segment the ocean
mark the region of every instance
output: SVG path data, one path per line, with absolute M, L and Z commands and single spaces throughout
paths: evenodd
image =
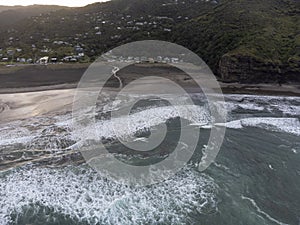
M 192 98 L 196 104 L 192 106 L 183 106 L 189 109 L 180 113 L 174 112 L 172 107 L 159 99 L 144 101 L 129 115 L 130 129 L 123 124 L 124 120 L 110 120 L 109 113 L 122 106 L 124 102 L 102 103 L 96 116 L 96 128 L 101 139 L 120 160 L 138 163 L 139 159 L 125 152 L 120 142 L 116 141 L 117 136 L 128 137 L 139 139 L 147 137 L 150 129 L 154 129 L 162 124 L 168 124 L 168 144 L 160 147 L 158 152 L 150 153 L 143 156 L 147 161 L 162 160 L 169 155 L 181 131 L 178 117 L 182 117 L 187 121 L 185 125 L 200 130 L 200 136 L 195 152 L 185 166 L 174 175 L 159 183 L 145 186 L 133 186 L 119 183 L 97 172 L 86 163 L 79 151 L 82 145 L 73 131 L 71 113 L 45 115 L 1 124 L 0 133 L 0 224 L 36 225 L 57 224 L 64 225 L 71 224 L 184 224 L 207 225 L 264 225 L 283 224 L 300 225 L 300 97 L 259 96 L 251 95 L 225 95 L 227 114 L 227 123 L 217 125 L 227 127 L 223 144 L 215 160 L 207 170 L 199 171 L 198 166 L 206 146 L 211 129 L 209 120 L 204 115 L 207 108 L 200 95 L 194 94 Z M 93 128 L 89 127 L 78 132 L 92 142 Z

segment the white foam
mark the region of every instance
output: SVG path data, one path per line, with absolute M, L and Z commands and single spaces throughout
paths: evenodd
M 177 107 L 168 106 L 144 109 L 144 110 L 125 117 L 117 118 L 110 120 L 102 120 L 97 122 L 95 127 L 91 126 L 80 128 L 70 136 L 67 134 L 58 134 L 54 139 L 60 144 L 59 138 L 77 141 L 83 138 L 93 139 L 104 138 L 129 137 L 138 131 L 156 126 L 163 123 L 168 119 L 180 116 L 181 117 L 191 121 L 192 125 L 198 126 L 202 128 L 211 128 L 211 119 L 207 107 L 199 106 L 190 105 Z M 36 117 L 20 121 L 13 122 L 5 124 L 0 130 L 0 146 L 12 145 L 19 143 L 31 147 L 31 143 L 35 143 L 38 138 L 41 138 L 40 134 L 45 128 L 53 126 L 68 128 L 71 126 L 72 122 L 71 114 L 49 117 Z M 254 110 L 261 111 L 268 108 L 271 111 L 278 110 L 287 115 L 300 115 L 300 107 L 296 102 L 300 102 L 300 98 L 294 97 L 261 96 L 241 95 L 226 95 L 227 100 L 226 105 L 227 110 L 231 111 L 239 107 L 248 110 Z M 265 129 L 285 132 L 299 135 L 299 120 L 292 118 L 276 118 L 271 117 L 267 118 L 248 118 L 240 120 L 236 120 L 226 123 L 227 128 L 233 128 L 240 129 L 246 126 L 260 127 Z M 114 110 L 124 103 L 118 101 L 114 101 L 103 106 L 104 111 Z M 229 115 L 233 120 L 235 114 Z M 130 98 L 123 101 L 130 101 Z M 42 140 L 47 141 L 47 137 Z M 53 146 L 56 148 L 60 146 Z
M 130 115 L 110 120 L 103 120 L 99 121 L 93 126 L 87 126 L 77 130 L 72 134 L 78 134 L 76 135 L 70 136 L 68 132 L 56 132 L 55 128 L 69 129 L 72 124 L 71 114 L 50 117 L 34 117 L 29 119 L 7 123 L 4 127 L 0 129 L 0 146 L 4 146 L 17 144 L 21 144 L 29 148 L 53 148 L 53 150 L 58 149 L 61 143 L 76 141 L 79 141 L 83 137 L 90 139 L 106 138 L 129 137 L 138 131 L 152 127 L 163 123 L 168 119 L 179 117 L 179 116 L 200 125 L 208 125 L 210 120 L 210 116 L 206 108 L 192 105 L 174 107 L 170 106 L 144 109 L 144 110 Z M 112 104 L 116 105 L 117 103 Z
M 10 145 L 13 144 L 20 143 L 25 144 L 29 143 L 33 140 L 34 136 L 23 136 L 25 137 L 21 137 L 19 138 L 13 137 L 6 139 L 1 139 L 0 142 L 0 146 Z
M 253 206 L 257 211 L 258 213 L 262 215 L 270 221 L 272 221 L 274 223 L 281 225 L 289 225 L 285 223 L 283 223 L 275 219 L 265 212 L 260 209 L 254 200 L 248 197 L 246 197 L 242 195 L 241 198 L 244 200 L 248 200 Z
M 287 115 L 291 115 L 295 116 L 300 115 L 300 106 L 298 106 L 287 104 L 279 104 L 277 105 L 272 105 L 272 106 L 277 108 L 279 110 L 284 114 Z
M 244 104 L 240 104 L 236 105 L 246 110 L 250 110 L 263 111 L 264 109 L 264 107 L 262 106 L 257 105 L 259 104 L 250 103 L 246 103 Z
M 226 106 L 228 111 L 232 111 L 238 108 L 238 106 L 244 109 L 261 111 L 265 109 L 265 108 L 272 112 L 275 110 L 280 110 L 283 114 L 287 115 L 291 115 L 295 116 L 300 115 L 300 97 L 273 96 L 267 96 L 245 95 L 225 95 L 226 102 Z
M 39 204 L 52 209 L 57 213 L 64 215 L 68 215 L 72 218 L 79 221 L 85 221 L 91 224 L 134 224 L 138 223 L 145 224 L 163 223 L 164 224 L 182 224 L 187 218 L 188 213 L 196 210 L 200 213 L 203 213 L 204 208 L 215 210 L 216 208 L 215 196 L 217 188 L 212 179 L 191 169 L 185 169 L 182 173 L 163 183 L 149 187 L 133 188 L 116 184 L 105 179 L 90 169 L 86 168 L 86 173 L 83 169 L 78 172 L 74 173 L 75 168 L 68 167 L 63 169 L 27 168 L 11 173 L 3 178 L 0 184 L 0 194 L 1 198 L 0 205 L 0 223 L 5 224 L 12 222 L 10 216 L 12 212 L 22 213 L 22 208 L 31 204 Z
M 267 166 L 272 170 L 274 170 L 273 166 L 270 164 Z
M 28 129 L 24 127 L 22 127 L 20 122 L 18 121 L 19 122 L 15 122 L 8 124 L 6 124 L 6 126 L 0 129 L 0 146 L 2 145 L 6 145 L 18 143 L 27 143 L 31 141 L 34 137 Z
M 167 120 L 173 118 L 180 117 L 190 121 L 198 124 L 205 125 L 209 124 L 211 119 L 208 110 L 204 107 L 197 106 L 193 105 L 187 105 L 185 106 L 176 106 L 178 107 L 169 106 L 146 109 L 142 111 L 122 117 L 96 122 L 94 125 L 77 128 L 75 128 L 74 135 L 76 139 L 94 139 L 96 140 L 102 137 L 107 138 L 125 137 L 132 135 L 138 131 L 143 129 L 152 127 L 163 123 Z
M 300 101 L 300 97 L 292 96 L 272 96 L 262 95 L 258 95 L 236 94 L 227 94 L 225 95 L 224 95 L 226 99 L 231 100 L 240 101 L 246 98 L 248 99 L 263 100 L 268 100 L 266 101 L 275 100 L 289 100 L 287 101 L 295 100 Z
M 296 154 L 298 153 L 296 149 L 292 148 L 292 152 Z
M 284 118 L 264 117 L 255 117 L 251 118 L 246 118 L 238 120 L 228 122 L 224 124 L 217 124 L 215 125 L 226 126 L 227 128 L 240 129 L 244 127 L 257 127 L 273 131 L 277 131 L 289 133 L 293 134 L 298 135 L 300 136 L 300 123 L 298 118 Z

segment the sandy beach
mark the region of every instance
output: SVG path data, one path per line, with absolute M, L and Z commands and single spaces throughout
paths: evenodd
M 73 98 L 75 89 L 68 89 L 64 90 L 56 90 L 35 92 L 31 92 L 10 94 L 0 94 L 0 121 L 3 122 L 28 118 L 45 114 L 49 114 L 54 113 L 72 111 L 72 106 Z
M 76 88 L 82 76 L 90 64 L 55 64 L 53 65 L 42 65 L 18 66 L 9 68 L 2 66 L 0 68 L 0 94 L 34 92 L 53 90 L 60 90 Z M 163 74 L 165 78 L 170 79 L 193 92 L 195 92 L 195 84 L 189 79 L 188 75 L 183 72 L 179 69 L 160 64 L 151 64 L 147 66 L 143 65 L 132 65 L 118 72 L 119 77 L 120 77 L 125 85 L 142 76 L 154 76 Z M 251 84 L 229 83 L 224 83 L 220 81 L 219 83 L 223 93 L 244 94 L 269 95 L 300 96 L 300 84 L 284 84 L 280 86 L 277 84 Z M 107 86 L 112 87 L 119 87 L 119 81 L 113 77 L 109 81 Z
M 88 65 L 74 66 L 68 68 L 64 65 L 60 66 L 55 65 L 55 67 L 51 66 L 33 67 L 27 67 L 20 70 L 12 71 L 8 73 L 2 70 L 0 74 L 0 121 L 4 122 L 19 119 L 23 119 L 41 115 L 61 112 L 64 113 L 72 110 L 72 104 L 77 85 L 80 79 Z M 199 92 L 199 88 L 181 71 L 177 69 L 158 65 L 154 65 L 151 70 L 147 70 L 145 66 L 132 66 L 117 73 L 125 85 L 142 76 L 165 74 L 164 77 L 174 81 L 192 93 Z M 262 95 L 285 96 L 300 96 L 300 85 L 284 85 L 280 86 L 275 84 L 251 84 L 225 83 L 219 82 L 220 86 L 224 94 L 245 94 Z M 119 80 L 113 77 L 107 83 L 108 91 L 119 91 Z M 155 81 L 150 81 L 149 86 L 156 85 Z

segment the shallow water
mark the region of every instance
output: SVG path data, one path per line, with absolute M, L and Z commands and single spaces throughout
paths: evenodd
M 136 135 L 140 138 L 147 133 L 147 129 L 154 128 L 162 123 L 167 123 L 172 129 L 168 130 L 170 139 L 175 141 L 180 131 L 176 118 L 179 116 L 190 122 L 190 126 L 200 129 L 200 139 L 194 155 L 188 164 L 174 176 L 159 184 L 143 187 L 132 187 L 116 183 L 91 169 L 84 161 L 77 149 L 85 143 L 78 143 L 78 133 L 72 131 L 70 126 L 71 118 L 69 114 L 34 118 L 2 124 L 0 131 L 0 224 L 210 224 L 250 224 L 300 224 L 300 138 L 300 98 L 292 97 L 274 97 L 235 95 L 226 95 L 228 123 L 218 125 L 227 127 L 224 143 L 214 163 L 205 172 L 199 172 L 197 166 L 200 160 L 210 132 L 209 126 L 210 120 L 200 96 L 194 94 L 193 99 L 199 106 L 185 106 L 180 112 L 176 112 L 164 102 L 154 100 L 140 105 L 126 120 L 111 119 L 105 114 L 125 103 L 115 102 L 100 106 L 97 124 L 98 134 L 117 153 L 122 153 L 122 145 L 114 138 Z M 81 136 L 93 137 L 93 131 L 88 126 L 85 131 L 80 131 Z M 170 150 L 165 148 L 161 150 L 166 157 Z M 145 157 L 153 161 L 153 155 L 149 154 Z M 112 124 L 117 124 L 119 129 L 112 129 Z M 123 126 L 130 121 L 130 127 Z

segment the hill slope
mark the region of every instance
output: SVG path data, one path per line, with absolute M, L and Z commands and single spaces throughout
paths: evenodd
M 247 1 L 231 0 L 226 1 L 214 8 L 212 12 L 196 18 L 184 24 L 179 26 L 179 31 L 174 40 L 179 43 L 188 46 L 193 43 L 192 49 L 205 58 L 210 66 L 217 69 L 218 73 L 226 80 L 232 81 L 234 80 L 242 82 L 264 82 L 273 81 L 280 82 L 300 80 L 300 48 L 300 36 L 299 32 L 300 28 L 300 7 L 296 7 L 296 3 L 292 1 L 276 0 L 266 0 L 262 1 L 258 0 Z
M 63 6 L 49 5 L 33 5 L 31 6 L 0 6 L 0 26 L 10 26 L 24 19 L 25 19 L 45 13 L 56 11 L 58 10 L 68 8 Z
M 13 10 L 23 7 L 21 6 L 4 6 L 0 5 L 0 12 L 8 10 Z
M 18 53 L 20 57 L 38 57 L 46 54 L 60 59 L 68 55 L 76 54 L 75 47 L 86 54 L 85 60 L 92 60 L 102 53 L 121 44 L 137 40 L 150 39 L 157 39 L 171 41 L 182 45 L 194 51 L 207 62 L 214 72 L 222 79 L 229 82 L 236 81 L 247 83 L 268 82 L 282 83 L 287 82 L 300 82 L 300 36 L 299 32 L 300 22 L 300 6 L 298 0 L 218 0 L 205 1 L 197 0 L 114 0 L 104 3 L 97 3 L 80 8 L 64 9 L 35 16 L 9 26 L 14 30 L 2 29 L 0 35 L 2 48 L 23 48 L 22 53 Z

